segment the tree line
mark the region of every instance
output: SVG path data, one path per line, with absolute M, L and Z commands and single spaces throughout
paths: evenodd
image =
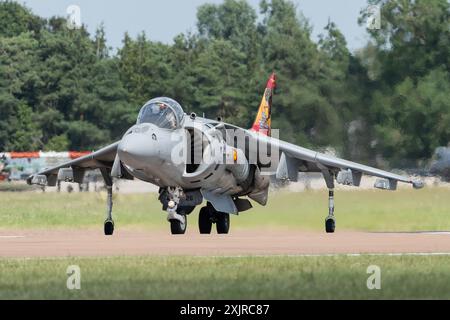
M 187 112 L 195 112 L 213 118 L 220 116 L 227 122 L 246 127 L 252 124 L 267 76 L 274 70 L 278 76 L 278 88 L 274 100 L 273 127 L 281 129 L 281 138 L 307 147 L 325 149 L 332 147 L 339 155 L 379 166 L 414 166 L 431 157 L 435 148 L 450 143 L 450 6 L 447 0 L 368 0 L 381 7 L 381 30 L 368 30 L 370 41 L 362 48 L 350 53 L 344 36 L 332 21 L 327 24 L 317 42 L 311 39 L 312 27 L 293 2 L 286 0 L 261 0 L 259 13 L 244 0 L 224 0 L 222 4 L 206 4 L 198 7 L 196 32 L 178 34 L 170 45 L 152 41 L 144 32 L 133 38 L 125 32 L 121 48 L 114 52 L 108 45 L 103 24 L 91 36 L 84 27 L 72 30 L 64 17 L 41 18 L 23 5 L 8 0 L 0 2 L 0 151 L 61 150 L 91 150 L 121 138 L 125 130 L 135 122 L 140 107 L 152 97 L 169 96 L 179 101 Z M 363 10 L 357 23 L 365 25 L 368 16 Z

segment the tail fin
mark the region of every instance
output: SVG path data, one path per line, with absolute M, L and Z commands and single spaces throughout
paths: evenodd
M 259 109 L 257 116 L 253 125 L 251 129 L 252 131 L 257 132 L 264 135 L 271 136 L 271 115 L 272 99 L 276 85 L 276 76 L 274 72 L 270 77 L 267 84 Z

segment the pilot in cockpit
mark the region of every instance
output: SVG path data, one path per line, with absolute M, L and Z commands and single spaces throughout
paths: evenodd
M 173 111 L 170 106 L 163 102 L 154 102 L 149 104 L 144 107 L 138 120 L 138 123 L 152 123 L 156 125 L 161 128 L 171 129 L 175 129 L 177 126 L 177 120 L 175 115 Z
M 137 124 L 146 123 L 150 123 L 155 125 L 161 128 L 174 130 L 179 127 L 183 120 L 184 115 L 183 110 L 179 104 L 172 99 L 163 97 L 161 98 L 157 98 L 150 101 L 142 108 L 140 113 L 138 117 Z
M 153 115 L 159 115 L 159 123 L 163 123 L 168 124 L 168 126 L 172 129 L 176 128 L 176 119 L 174 114 L 170 108 L 164 103 L 156 103 L 151 105 L 151 110 Z

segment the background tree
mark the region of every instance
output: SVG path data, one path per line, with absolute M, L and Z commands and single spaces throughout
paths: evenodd
M 0 19 L 0 35 L 3 37 L 12 37 L 20 35 L 22 33 L 29 32 L 38 35 L 42 29 L 45 25 L 45 20 L 33 14 L 29 9 L 18 3 L 14 1 L 7 0 L 1 2 Z
M 42 133 L 38 125 L 35 124 L 35 116 L 28 102 L 33 101 L 35 88 L 39 86 L 39 76 L 33 69 L 38 63 L 38 58 L 36 52 L 38 49 L 38 43 L 30 33 L 23 33 L 16 37 L 0 37 L 0 149 L 5 150 L 15 150 L 22 151 L 39 147 Z
M 5 151 L 38 150 L 90 150 L 119 139 L 127 128 L 135 123 L 137 112 L 146 101 L 157 96 L 169 96 L 179 101 L 187 112 L 196 112 L 212 118 L 220 116 L 229 122 L 246 127 L 251 125 L 268 76 L 274 70 L 278 75 L 278 87 L 274 102 L 273 127 L 281 129 L 281 138 L 311 148 L 330 149 L 330 145 L 339 155 L 379 166 L 413 167 L 431 156 L 435 147 L 450 142 L 450 78 L 449 74 L 450 44 L 450 4 L 445 0 L 368 0 L 382 9 L 381 30 L 368 30 L 370 38 L 367 45 L 352 53 L 348 50 L 345 38 L 335 23 L 329 21 L 317 42 L 311 40 L 312 28 L 297 6 L 290 0 L 263 0 L 260 4 L 260 15 L 244 0 L 225 0 L 219 4 L 206 4 L 199 7 L 197 14 L 197 31 L 177 35 L 169 45 L 153 41 L 143 33 L 134 38 L 125 33 L 121 48 L 113 53 L 108 46 L 103 23 L 91 37 L 85 27 L 69 31 L 65 18 L 58 17 L 43 19 L 33 14 L 28 8 L 15 2 L 0 0 L 0 149 Z M 368 14 L 363 10 L 358 23 L 363 24 Z
M 372 79 L 371 102 L 368 111 L 369 128 L 372 128 L 374 152 L 390 160 L 392 164 L 403 166 L 412 166 L 419 160 L 428 159 L 437 145 L 446 145 L 450 140 L 450 136 L 447 130 L 443 130 L 443 126 L 448 125 L 448 115 L 450 111 L 450 100 L 448 94 L 450 47 L 450 4 L 446 0 L 418 1 L 378 1 L 368 1 L 381 6 L 382 21 L 381 30 L 369 30 L 372 39 L 361 58 L 365 63 Z M 363 24 L 368 14 L 363 13 L 359 22 Z

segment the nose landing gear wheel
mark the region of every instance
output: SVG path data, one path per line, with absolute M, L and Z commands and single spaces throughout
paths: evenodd
M 187 227 L 187 218 L 188 217 L 184 216 L 184 222 L 179 221 L 181 220 L 175 220 L 177 219 L 170 220 L 170 227 L 172 235 L 181 235 L 185 234 Z
M 217 213 L 216 227 L 218 235 L 219 234 L 227 234 L 229 233 L 230 225 L 230 216 L 228 213 L 218 212 Z
M 212 225 L 211 214 L 208 207 L 204 207 L 200 209 L 199 218 L 199 222 L 198 220 L 200 234 L 210 234 L 212 229 Z
M 104 233 L 106 236 L 110 236 L 113 235 L 114 229 L 114 222 L 111 220 L 106 220 L 104 224 Z

